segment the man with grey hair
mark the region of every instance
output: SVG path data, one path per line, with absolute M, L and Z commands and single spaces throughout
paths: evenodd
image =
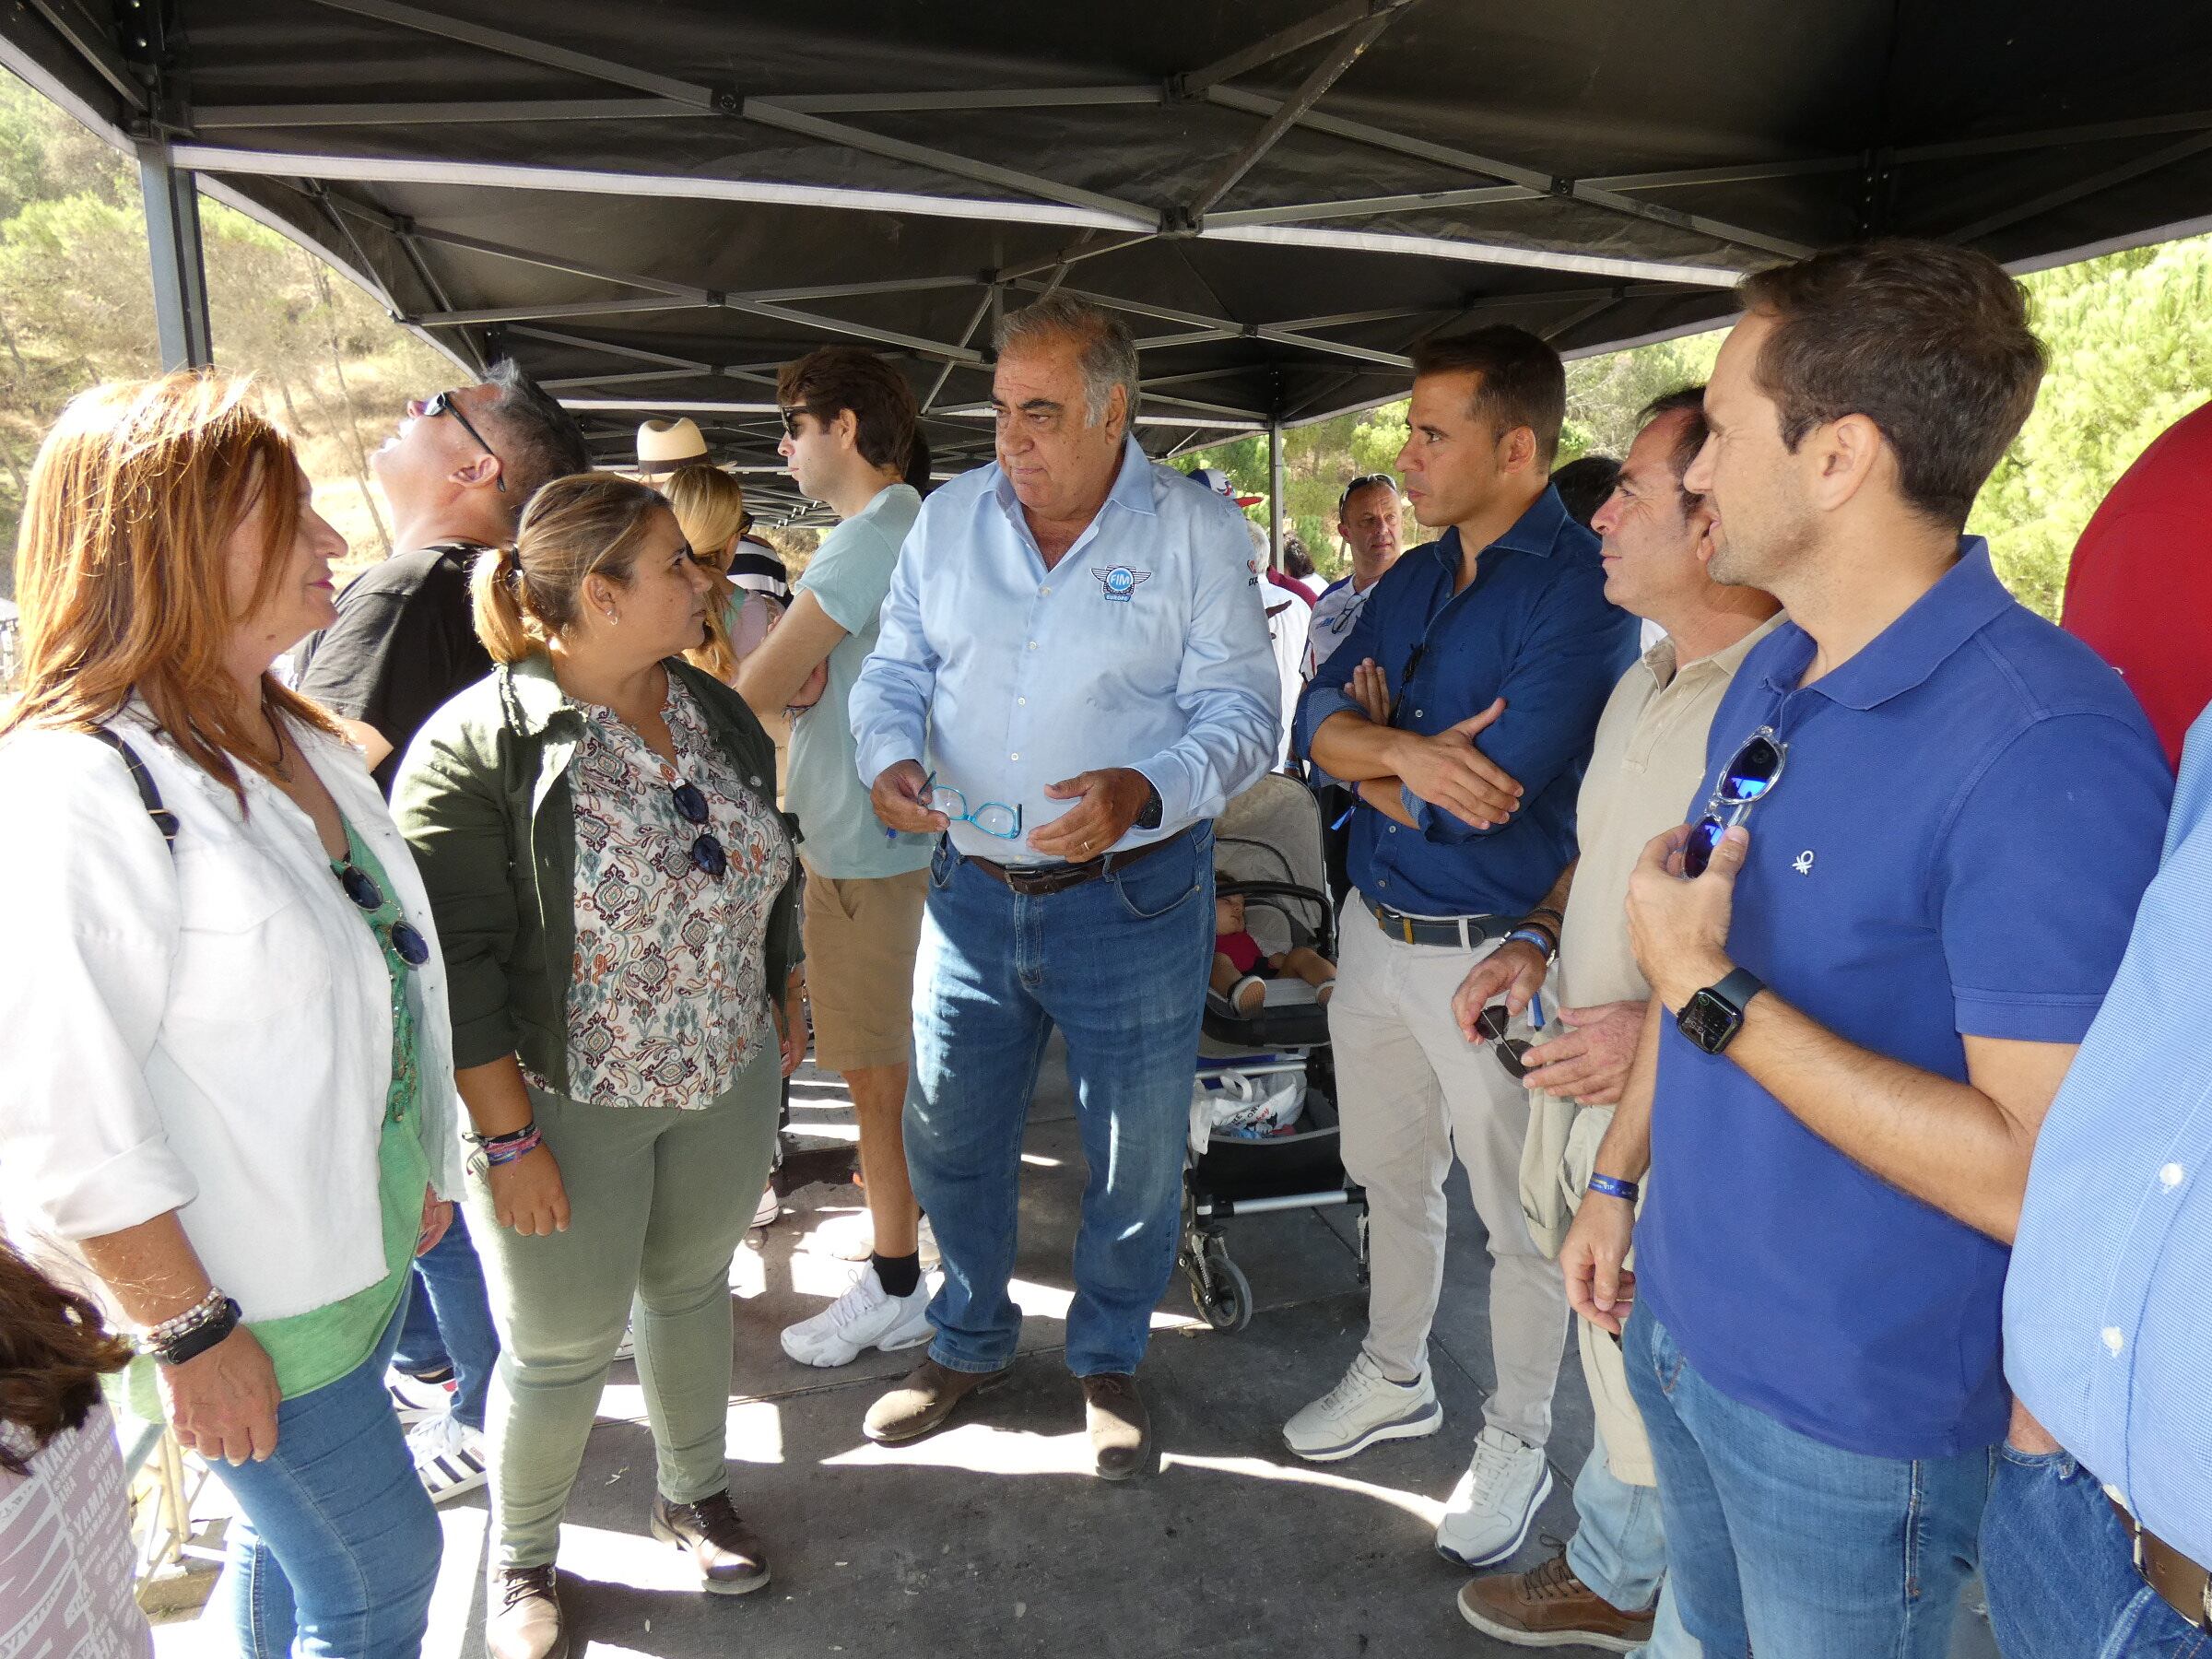
M 1236 507 L 1147 458 L 1130 435 L 1137 392 L 1135 344 L 1116 316 L 1063 294 L 1006 319 L 993 385 L 997 462 L 937 488 L 908 534 L 880 619 L 880 637 L 849 699 L 860 775 L 888 833 L 937 837 L 917 967 L 905 1141 L 914 1192 L 935 1226 L 946 1277 L 928 1312 L 934 1335 L 925 1360 L 866 1414 L 869 1438 L 892 1442 L 927 1434 L 1012 1364 L 1021 1317 L 1006 1288 L 1015 1264 L 1021 1136 L 1043 1046 L 1054 1026 L 1064 1033 L 1088 1173 L 1076 1247 L 1065 1352 L 1082 1386 L 1098 1474 L 1124 1479 L 1150 1465 L 1149 1420 L 1133 1380 L 1176 1256 L 1188 1100 L 1214 934 L 1211 818 L 1273 760 L 1279 712 L 1254 561 Z

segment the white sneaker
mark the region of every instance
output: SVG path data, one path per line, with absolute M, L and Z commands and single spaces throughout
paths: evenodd
M 856 1263 L 868 1261 L 875 1253 L 873 1225 L 865 1210 L 821 1224 L 813 1236 L 820 1249 L 834 1259 Z M 921 1265 L 925 1272 L 935 1271 L 941 1266 L 941 1257 L 929 1218 L 924 1215 L 918 1224 L 918 1249 Z
M 1520 1549 L 1554 1483 L 1544 1451 L 1496 1428 L 1486 1427 L 1478 1437 L 1472 1462 L 1453 1490 L 1435 1536 L 1439 1554 L 1465 1568 L 1478 1569 L 1505 1560 Z
M 782 1206 L 771 1184 L 764 1190 L 749 1226 L 752 1230 L 765 1228 L 778 1219 L 782 1213 Z
M 434 1504 L 440 1504 L 487 1485 L 488 1449 L 482 1432 L 467 1427 L 449 1413 L 424 1420 L 407 1431 L 407 1444 L 418 1478 Z
M 925 1314 L 934 1291 L 926 1277 L 906 1297 L 892 1297 L 883 1288 L 872 1264 L 859 1269 L 847 1291 L 825 1311 L 784 1329 L 780 1338 L 785 1353 L 801 1363 L 824 1368 L 846 1365 L 870 1347 L 889 1351 L 926 1344 L 934 1333 Z
M 452 1378 L 431 1382 L 420 1382 L 394 1368 L 387 1371 L 386 1387 L 400 1425 L 405 1428 L 447 1414 L 457 1391 L 457 1382 Z
M 1338 1385 L 1295 1415 L 1282 1429 L 1284 1442 L 1294 1454 L 1310 1461 L 1333 1461 L 1347 1458 L 1382 1441 L 1423 1437 L 1438 1431 L 1442 1420 L 1431 1377 L 1426 1372 L 1413 1384 L 1400 1384 L 1385 1377 L 1362 1349 Z

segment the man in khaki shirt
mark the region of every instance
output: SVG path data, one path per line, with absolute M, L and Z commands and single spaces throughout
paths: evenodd
M 1533 1112 L 1520 1175 L 1524 1207 L 1538 1247 L 1556 1255 L 1583 1192 L 1644 1022 L 1651 992 L 1632 953 L 1624 908 L 1630 874 L 1649 840 L 1683 818 L 1704 776 L 1708 729 L 1724 693 L 1746 653 L 1779 622 L 1775 602 L 1759 590 L 1717 585 L 1706 575 L 1714 516 L 1703 499 L 1684 492 L 1680 480 L 1707 436 L 1699 387 L 1657 399 L 1628 455 L 1617 488 L 1591 522 L 1603 539 L 1606 598 L 1667 630 L 1618 684 L 1602 716 L 1577 805 L 1578 854 L 1544 902 L 1561 922 L 1547 1040 L 1527 1053 Z M 1519 1646 L 1579 1643 L 1666 1659 L 1699 1653 L 1660 1593 L 1666 1561 L 1651 1452 L 1628 1387 L 1618 1344 L 1584 1320 L 1576 1332 L 1596 1420 L 1596 1441 L 1574 1488 L 1579 1528 L 1563 1554 L 1527 1573 L 1496 1573 L 1471 1580 L 1459 1595 L 1463 1615 L 1481 1630 Z M 1533 945 L 1512 941 L 1475 967 L 1454 997 L 1454 1013 L 1472 1041 L 1481 1010 L 1500 998 L 1517 1015 L 1544 989 L 1547 967 Z

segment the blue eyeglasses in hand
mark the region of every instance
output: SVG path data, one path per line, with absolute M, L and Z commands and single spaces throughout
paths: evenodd
M 1014 840 L 1021 834 L 1024 815 L 1021 806 L 986 801 L 971 811 L 963 792 L 949 786 L 935 786 L 934 771 L 925 780 L 923 794 L 930 810 L 939 812 L 954 822 L 968 822 L 985 834 L 998 839 Z M 886 841 L 894 840 L 898 831 L 886 828 Z

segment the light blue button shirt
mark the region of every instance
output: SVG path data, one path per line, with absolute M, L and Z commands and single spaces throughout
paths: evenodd
M 2004 1326 L 2007 1382 L 2041 1423 L 2100 1480 L 2119 1491 L 2143 1526 L 2197 1562 L 2212 1560 L 2212 1333 L 2205 1300 L 2212 1277 L 2212 712 L 2195 720 L 2186 745 L 2159 870 L 2147 891 L 2115 981 L 2057 1095 L 2038 1139 L 2006 1291 Z
M 1075 805 L 1046 798 L 1045 786 L 1090 770 L 1134 766 L 1154 784 L 1164 806 L 1160 830 L 1133 830 L 1115 845 L 1125 850 L 1170 836 L 1218 811 L 1266 771 L 1278 750 L 1279 693 L 1248 530 L 1234 504 L 1148 459 L 1131 439 L 1107 502 L 1063 559 L 1048 571 L 1004 472 L 994 464 L 946 483 L 928 498 L 904 544 L 880 618 L 880 640 L 865 665 L 849 701 L 860 777 L 868 784 L 897 761 L 922 759 L 941 785 L 959 788 L 973 810 L 991 801 L 1022 808 L 1021 838 L 1003 841 L 960 822 L 950 832 L 959 852 L 1004 863 L 1041 862 L 1026 837 Z

